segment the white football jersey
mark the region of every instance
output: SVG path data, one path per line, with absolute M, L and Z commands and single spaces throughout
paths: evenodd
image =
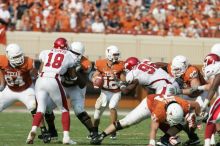
M 155 89 L 157 94 L 157 91 L 162 89 L 164 87 L 168 85 L 166 84 L 173 84 L 175 81 L 176 80 L 172 77 L 166 72 L 162 69 L 161 68 L 157 68 L 156 65 L 151 62 L 147 61 L 148 62 L 144 61 L 137 65 L 137 67 L 130 71 L 126 76 L 126 80 L 129 84 L 130 83 L 135 79 L 138 79 L 140 85 L 143 85 L 149 88 Z
M 44 65 L 42 71 L 42 72 L 47 73 L 52 73 L 62 75 L 65 73 L 66 73 L 67 69 L 72 67 L 76 65 L 77 61 L 77 57 L 70 52 L 71 51 L 60 49 L 54 49 L 50 50 L 45 50 L 40 53 L 39 58 L 43 63 L 44 61 Z
M 214 64 L 211 64 L 205 67 L 204 71 L 205 79 L 208 80 L 211 78 L 214 78 L 215 75 L 219 73 L 220 73 L 220 62 L 218 62 Z
M 206 66 L 204 70 L 205 80 L 208 80 L 215 77 L 215 75 L 219 74 L 220 72 L 220 62 L 216 62 L 218 63 L 207 65 L 209 66 Z M 220 95 L 220 87 L 218 87 L 218 90 L 217 94 Z

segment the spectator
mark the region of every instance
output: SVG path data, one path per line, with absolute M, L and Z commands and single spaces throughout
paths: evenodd
M 32 31 L 45 31 L 84 32 L 92 32 L 92 25 L 99 28 L 103 27 L 102 30 L 97 30 L 101 33 L 105 32 L 105 25 L 106 27 L 106 32 L 111 33 L 116 33 L 135 34 L 158 35 L 168 35 L 192 37 L 216 37 L 220 35 L 219 25 L 220 25 L 220 0 L 142 0 L 129 0 L 125 1 L 121 0 L 61 0 L 22 0 L 16 1 L 12 0 L 8 0 L 6 5 L 0 0 L 0 23 L 4 23 L 10 31 L 14 24 L 15 25 L 15 29 L 25 31 L 29 30 Z M 95 21 L 97 15 L 99 15 L 100 22 L 98 22 L 98 17 Z M 193 27 L 189 22 L 194 22 Z
M 4 25 L 8 25 L 10 20 L 10 14 L 7 8 L 7 5 L 5 3 L 1 3 L 3 4 L 0 4 L 0 23 L 2 23 Z
M 118 33 L 119 31 L 120 26 L 119 21 L 119 19 L 117 15 L 114 15 L 116 16 L 112 16 L 114 17 L 108 21 L 107 26 L 107 33 Z
M 25 10 L 21 18 L 21 21 L 19 26 L 19 30 L 26 31 L 30 31 L 31 29 L 31 21 L 29 13 L 29 10 Z
M 71 31 L 76 32 L 77 30 L 77 13 L 75 9 L 73 8 L 71 8 L 70 11 L 70 25 Z
M 29 29 L 24 29 L 20 28 L 22 27 L 21 21 L 23 20 L 21 20 L 24 13 L 26 12 L 27 14 L 27 11 L 26 11 L 28 8 L 27 1 L 23 0 L 20 0 L 18 5 L 16 9 L 16 30 L 23 30 L 24 31 Z
M 93 22 L 91 26 L 92 32 L 99 33 L 104 33 L 105 31 L 105 27 L 103 22 L 100 16 L 98 15 L 95 16 L 95 21 Z

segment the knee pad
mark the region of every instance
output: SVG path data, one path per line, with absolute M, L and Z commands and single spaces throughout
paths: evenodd
M 123 129 L 123 128 L 120 123 L 119 121 L 116 121 L 113 123 L 116 129 L 116 130 L 120 130 Z
M 84 123 L 92 118 L 88 115 L 88 113 L 84 111 L 84 112 L 81 113 L 77 115 L 77 118 L 83 123 Z

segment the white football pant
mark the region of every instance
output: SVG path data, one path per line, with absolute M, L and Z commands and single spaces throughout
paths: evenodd
M 85 101 L 86 87 L 85 87 L 82 89 L 78 87 L 80 86 L 76 85 L 75 86 L 69 87 L 64 87 L 64 88 L 66 92 L 67 97 L 69 97 L 71 102 L 71 104 L 75 113 L 75 115 L 77 115 L 85 111 L 84 106 Z
M 116 109 L 119 101 L 121 98 L 121 92 L 116 92 L 116 93 L 104 90 L 101 90 L 101 93 L 99 97 L 96 101 L 95 108 L 94 119 L 100 119 L 101 116 L 107 106 L 110 108 L 108 109 Z
M 35 96 L 34 86 L 32 84 L 31 87 L 28 88 L 21 92 L 17 92 L 13 91 L 7 86 L 5 88 L 1 93 L 0 91 L 0 111 L 2 111 L 14 103 L 14 102 L 19 101 L 23 103 L 29 111 L 33 111 L 36 107 L 36 103 Z

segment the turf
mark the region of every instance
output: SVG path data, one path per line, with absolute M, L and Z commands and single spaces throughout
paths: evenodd
M 28 146 L 25 143 L 26 138 L 30 129 L 31 129 L 32 118 L 30 114 L 26 113 L 6 113 L 2 112 L 4 113 L 0 113 L 0 146 Z M 109 146 L 109 145 L 124 146 L 136 146 L 134 145 L 142 146 L 146 146 L 148 142 L 149 133 L 150 127 L 150 121 L 149 119 L 144 121 L 139 124 L 123 130 L 118 132 L 117 138 L 116 140 L 112 140 L 108 137 L 103 141 L 102 145 Z M 79 121 L 80 120 L 76 119 L 74 115 L 71 115 L 71 136 L 78 144 L 76 145 L 89 145 L 89 140 L 85 138 L 88 134 L 88 132 L 87 131 Z M 59 132 L 59 140 L 62 140 L 62 135 L 61 118 L 60 114 L 56 114 L 56 125 Z M 109 120 L 108 116 L 103 116 L 101 120 L 101 124 L 100 129 L 102 130 L 109 124 Z M 33 145 L 35 146 L 48 145 L 52 145 L 56 146 L 61 145 L 59 142 L 57 143 L 44 144 L 44 143 L 36 138 Z M 188 140 L 186 136 L 182 131 L 179 135 L 181 136 L 181 140 L 183 141 Z M 203 130 L 198 131 L 200 137 L 203 143 L 203 139 L 204 127 Z M 162 137 L 162 132 L 160 131 L 159 130 L 157 137 L 158 139 L 161 135 Z

